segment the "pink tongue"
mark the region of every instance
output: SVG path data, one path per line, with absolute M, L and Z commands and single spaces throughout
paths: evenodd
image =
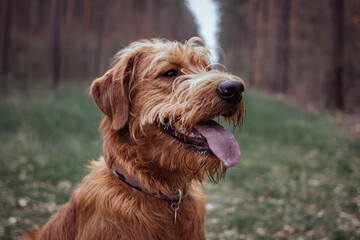
M 226 167 L 231 167 L 236 166 L 240 159 L 240 149 L 238 144 L 232 133 L 214 121 L 208 121 L 210 122 L 195 124 L 194 128 L 202 134 L 206 139 L 210 148 L 215 155 L 219 158 Z

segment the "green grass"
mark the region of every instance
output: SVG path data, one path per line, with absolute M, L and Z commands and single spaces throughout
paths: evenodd
M 208 197 L 206 231 L 208 239 L 360 239 L 360 139 L 356 137 L 353 129 L 359 118 L 338 114 L 310 112 L 300 108 L 286 100 L 278 100 L 273 97 L 266 96 L 255 90 L 249 90 L 245 99 L 248 111 L 242 132 L 234 131 L 241 147 L 242 157 L 238 166 L 228 170 L 226 180 L 217 185 L 208 184 L 203 188 Z M 71 89 L 63 90 L 56 94 L 38 92 L 36 95 L 9 97 L 0 100 L 0 239 L 17 239 L 24 230 L 47 221 L 59 205 L 67 201 L 72 190 L 86 173 L 85 166 L 88 160 L 96 158 L 101 154 L 103 144 L 97 131 L 101 116 L 88 93 L 88 89 L 78 87 Z
M 66 202 L 69 198 L 70 192 L 86 173 L 85 166 L 89 160 L 99 157 L 102 149 L 102 143 L 98 129 L 101 118 L 101 114 L 93 102 L 86 88 L 76 88 L 54 94 L 37 92 L 36 95 L 10 97 L 0 100 L 0 207 L 0 239 L 20 236 L 22 229 L 29 229 L 35 224 L 42 224 L 53 214 L 59 204 Z M 26 207 L 20 206 L 25 201 Z

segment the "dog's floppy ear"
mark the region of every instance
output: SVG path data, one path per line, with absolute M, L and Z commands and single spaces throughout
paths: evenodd
M 133 63 L 132 59 L 128 58 L 129 59 L 121 59 L 113 68 L 109 70 L 101 77 L 97 79 L 92 83 L 91 90 L 91 94 L 96 104 L 103 113 L 108 116 L 112 119 L 112 126 L 115 130 L 119 130 L 124 127 L 128 120 L 129 116 L 129 87 Z

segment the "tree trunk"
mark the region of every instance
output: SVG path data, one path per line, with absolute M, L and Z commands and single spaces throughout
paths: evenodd
M 52 82 L 52 86 L 54 90 L 56 90 L 58 86 L 60 79 L 60 40 L 59 42 L 60 36 L 60 18 L 59 14 L 60 10 L 60 0 L 51 0 L 50 33 L 50 67 Z
M 106 11 L 107 10 L 106 6 L 106 2 L 99 1 L 98 0 L 97 5 L 96 28 L 96 41 L 94 57 L 94 76 L 98 76 L 100 72 L 101 66 L 101 61 L 103 40 L 105 23 Z
M 29 90 L 29 78 L 31 75 L 31 73 L 34 68 L 34 62 L 32 58 L 33 42 L 31 39 L 25 47 L 24 52 L 26 52 L 25 58 L 26 60 L 23 74 L 21 78 L 22 79 L 22 83 L 21 85 L 23 90 L 26 92 Z M 27 36 L 29 40 L 36 36 L 38 9 L 38 0 L 31 0 L 30 7 L 30 12 L 28 22 Z
M 89 69 L 89 60 L 88 55 L 89 57 L 88 50 L 88 42 L 86 37 L 88 36 L 88 31 L 90 19 L 91 9 L 91 4 L 90 0 L 83 0 L 82 3 L 83 3 L 82 8 L 82 17 L 80 27 L 81 36 L 80 34 L 81 47 L 81 74 L 82 78 L 86 79 L 88 77 Z
M 288 85 L 288 71 L 289 61 L 288 57 L 289 51 L 289 28 L 290 6 L 290 0 L 278 0 L 278 13 L 277 17 L 278 21 L 277 26 L 277 33 L 275 59 L 275 72 L 273 78 L 275 81 L 274 90 L 282 92 L 286 92 Z
M 39 0 L 33 0 L 31 1 L 30 12 L 30 23 L 29 30 L 30 36 L 35 36 L 37 28 L 38 22 L 38 14 L 39 4 Z
M 259 7 L 258 28 L 256 47 L 257 59 L 256 68 L 254 77 L 257 85 L 265 86 L 269 85 L 270 76 L 269 69 L 270 64 L 269 60 L 270 53 L 271 55 L 269 44 L 268 33 L 269 11 L 269 0 L 261 0 Z
M 143 21 L 142 27 L 143 25 L 142 33 L 144 36 L 145 37 L 150 38 L 153 33 L 153 14 L 154 10 L 153 9 L 154 5 L 153 0 L 146 0 L 145 11 Z
M 326 76 L 326 104 L 328 108 L 344 109 L 344 104 L 343 83 L 342 78 L 343 68 L 342 64 L 343 58 L 343 34 L 344 30 L 343 22 L 344 0 L 328 0 L 326 7 L 328 22 L 327 26 L 328 38 L 327 36 L 328 44 L 329 64 Z
M 305 10 L 304 1 L 306 0 L 297 0 L 296 7 L 295 16 L 296 26 L 295 24 L 296 32 L 296 48 L 295 52 L 296 54 L 297 60 L 295 63 L 295 79 L 294 79 L 297 83 L 306 84 L 308 84 L 304 82 L 305 80 L 304 75 L 305 69 L 306 53 L 305 49 L 306 39 L 305 35 L 304 26 L 306 21 L 305 16 Z
M 66 17 L 66 21 L 67 31 L 68 29 L 71 33 L 72 32 L 74 27 L 74 23 L 75 5 L 75 1 L 73 0 L 68 0 L 67 2 Z
M 9 59 L 10 37 L 10 22 L 11 18 L 10 14 L 11 10 L 11 0 L 2 0 L 2 4 L 1 8 L 2 10 L 0 27 L 1 27 L 0 49 L 0 83 L 1 93 L 6 94 L 7 90 L 7 85 L 6 78 L 8 77 L 9 71 Z
M 250 55 L 249 63 L 249 77 L 248 82 L 251 83 L 255 83 L 255 73 L 257 62 L 256 52 L 257 48 L 257 43 L 256 45 L 257 39 L 257 23 L 259 8 L 259 1 L 257 0 L 250 0 L 249 5 L 250 3 L 250 8 L 249 15 L 250 13 L 249 34 L 249 57 Z

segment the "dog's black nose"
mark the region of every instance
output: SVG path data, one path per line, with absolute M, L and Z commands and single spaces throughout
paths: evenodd
M 217 89 L 217 93 L 220 98 L 232 104 L 239 104 L 242 98 L 242 92 L 244 92 L 244 86 L 241 82 L 233 80 L 226 80 L 224 81 L 218 85 Z

